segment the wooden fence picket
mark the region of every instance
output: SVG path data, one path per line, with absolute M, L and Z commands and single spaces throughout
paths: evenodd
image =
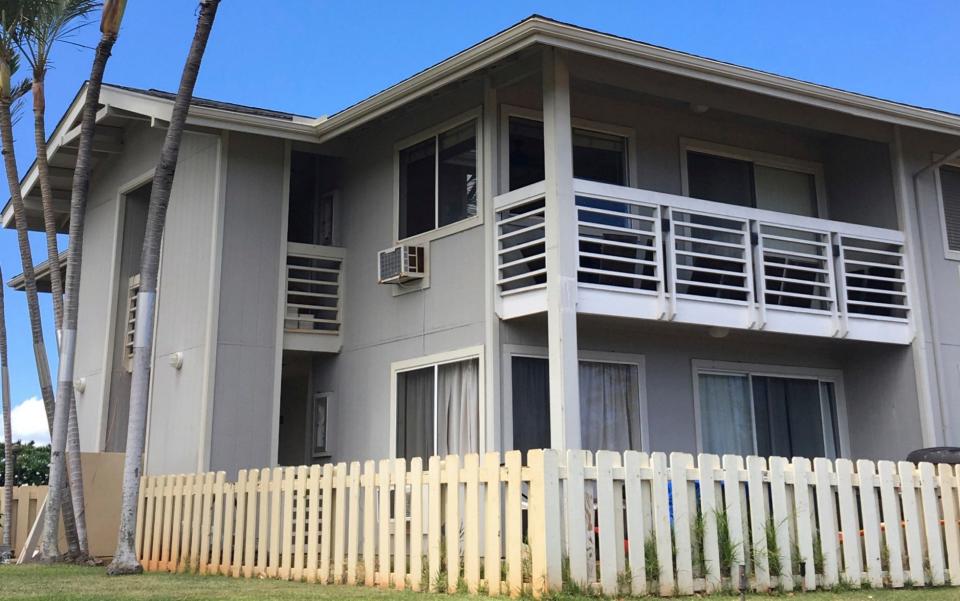
M 328 463 L 323 466 L 320 487 L 320 511 L 321 515 L 320 534 L 320 550 L 319 571 L 317 579 L 322 584 L 328 583 L 331 575 L 331 558 L 332 550 L 334 501 L 333 496 L 334 466 Z
M 293 489 L 294 517 L 293 530 L 294 534 L 293 543 L 293 557 L 291 573 L 291 579 L 298 582 L 303 580 L 306 536 L 306 521 L 307 517 L 306 490 L 308 470 L 306 466 L 301 465 L 296 468 L 294 485 Z
M 296 479 L 296 467 L 286 467 L 283 472 L 282 487 L 283 502 L 282 506 L 280 559 L 278 577 L 283 580 L 289 580 L 292 572 L 293 554 L 294 518 L 294 507 Z
M 900 479 L 900 496 L 909 570 L 910 578 L 915 586 L 921 586 L 925 585 L 922 532 L 917 502 L 917 494 L 915 477 L 916 467 L 911 463 L 902 460 L 898 465 L 898 471 Z
M 391 460 L 382 460 L 379 464 L 378 482 L 379 492 L 379 516 L 378 571 L 378 583 L 381 588 L 387 588 L 390 584 L 391 563 L 390 524 L 391 519 L 390 512 L 391 471 Z
M 235 523 L 235 488 L 233 484 L 225 483 L 223 487 L 223 503 L 224 507 L 223 530 L 221 542 L 222 546 L 221 551 L 220 561 L 214 573 L 218 573 L 222 575 L 228 575 L 230 571 L 234 529 Z
M 261 472 L 259 482 L 257 486 L 258 494 L 256 562 L 254 572 L 257 577 L 265 577 L 267 570 L 269 528 L 270 524 L 271 471 L 265 467 Z
M 243 526 L 244 534 L 244 545 L 242 562 L 238 562 L 238 566 L 242 564 L 242 575 L 246 578 L 252 577 L 254 568 L 257 519 L 258 511 L 257 496 L 260 474 L 260 469 L 253 469 L 248 472 L 248 479 L 246 489 L 246 518 Z
M 446 455 L 444 462 L 445 466 L 444 475 L 446 486 L 446 504 L 444 510 L 444 537 L 446 558 L 447 592 L 454 593 L 456 589 L 460 574 L 460 529 L 461 525 L 460 514 L 460 457 L 456 455 Z
M 179 476 L 173 475 L 166 478 L 163 491 L 163 511 L 162 528 L 161 553 L 157 569 L 166 571 L 170 569 L 170 558 L 171 544 L 173 532 L 173 494 L 174 482 Z
M 720 590 L 722 582 L 721 566 L 718 535 L 718 517 L 720 508 L 717 501 L 716 471 L 720 468 L 719 459 L 716 455 L 708 454 L 700 454 L 697 459 L 700 481 L 700 512 L 703 522 L 703 561 L 705 569 L 704 580 L 705 592 L 709 594 Z M 632 566 L 634 574 L 638 569 Z
M 902 588 L 905 583 L 902 549 L 904 548 L 902 522 L 899 497 L 897 490 L 895 464 L 889 461 L 879 461 L 877 465 L 879 477 L 881 504 L 883 516 L 883 535 L 888 561 L 887 573 L 893 588 Z
M 210 564 L 211 529 L 211 525 L 214 497 L 214 492 L 216 485 L 216 480 L 220 475 L 217 473 L 207 473 L 202 492 L 201 519 L 200 532 L 198 533 L 200 540 L 199 559 L 199 572 L 204 575 L 209 568 Z
M 693 459 L 691 455 L 684 453 L 670 453 L 670 476 L 672 484 L 674 533 L 676 565 L 676 592 L 681 595 L 690 595 L 694 592 L 691 536 L 692 518 L 689 511 L 690 505 L 689 501 L 687 472 L 693 465 Z
M 281 541 L 283 526 L 282 494 L 283 490 L 284 472 L 283 468 L 276 467 L 273 471 L 271 479 L 270 498 L 270 522 L 269 559 L 267 573 L 268 577 L 274 578 L 279 576 L 281 546 Z
M 762 475 L 766 468 L 766 461 L 760 457 L 750 456 L 746 459 L 748 500 L 751 529 L 751 547 L 753 551 L 754 589 L 764 593 L 770 589 L 769 555 L 769 547 L 767 543 L 766 532 L 769 522 L 767 514 L 767 499 Z
M 375 578 L 376 560 L 375 556 L 376 540 L 375 530 L 376 520 L 376 474 L 374 461 L 369 460 L 364 463 L 363 482 L 363 549 L 364 585 L 370 587 L 374 586 Z
M 653 475 L 651 484 L 652 494 L 653 522 L 659 568 L 658 584 L 661 596 L 669 596 L 673 594 L 674 584 L 674 576 L 672 555 L 673 551 L 670 521 L 670 509 L 668 495 L 668 475 L 666 467 L 666 455 L 658 452 L 651 455 L 651 459 Z
M 857 469 L 859 485 L 859 502 L 863 525 L 863 540 L 867 580 L 872 588 L 881 588 L 883 584 L 883 573 L 880 531 L 880 522 L 877 499 L 876 474 L 873 462 L 866 460 L 858 460 Z
M 958 500 L 957 480 L 954 466 L 941 464 L 937 467 L 940 483 L 940 499 L 944 524 L 944 537 L 947 556 L 947 568 L 950 581 L 960 583 L 960 528 L 958 528 L 958 520 L 960 520 L 960 506 Z
M 155 530 L 153 526 L 154 520 L 154 489 L 157 479 L 155 476 L 145 478 L 146 483 L 144 487 L 144 502 L 143 521 L 145 525 L 145 530 L 142 543 L 142 562 L 146 570 L 152 570 L 152 554 L 154 534 Z M 26 511 L 21 511 L 22 516 L 18 516 L 18 518 L 25 517 Z
M 469 593 L 475 594 L 479 588 L 480 582 L 480 564 L 479 543 L 480 539 L 479 482 L 479 455 L 472 453 L 464 456 L 464 514 L 463 518 L 464 546 L 463 556 L 464 570 L 463 577 Z
M 520 597 L 523 591 L 522 548 L 522 488 L 521 469 L 522 459 L 520 451 L 510 451 L 505 454 L 505 462 L 507 474 L 506 504 L 505 508 L 506 520 L 504 546 L 506 554 L 507 576 L 508 591 L 511 597 Z
M 842 546 L 844 569 L 844 577 L 848 585 L 860 588 L 863 569 L 861 554 L 860 527 L 859 528 L 858 510 L 853 491 L 853 466 L 851 461 L 847 459 L 837 459 L 836 464 L 836 469 L 838 504 L 842 538 Z
M 320 511 L 321 467 L 315 464 L 309 467 L 306 486 L 307 494 L 307 532 L 306 559 L 304 571 L 304 577 L 308 583 L 316 583 L 318 576 L 318 564 L 320 525 L 321 515 Z
M 183 496 L 182 525 L 180 543 L 180 553 L 178 559 L 177 572 L 189 571 L 192 523 L 193 524 L 195 485 L 195 474 L 190 474 L 185 477 L 183 484 Z
M 233 551 L 231 564 L 231 573 L 234 578 L 241 576 L 243 564 L 243 554 L 245 547 L 245 531 L 247 519 L 246 510 L 247 506 L 248 470 L 239 470 L 236 484 L 234 488 L 236 503 L 233 531 Z
M 347 584 L 354 585 L 357 581 L 357 570 L 359 539 L 360 473 L 360 462 L 351 462 L 348 476 L 349 498 L 347 533 L 348 533 L 347 548 L 347 567 L 346 580 Z
M 333 523 L 334 527 L 333 538 L 333 552 L 332 556 L 333 570 L 333 580 L 335 584 L 342 584 L 344 577 L 345 557 L 346 535 L 345 531 L 346 523 L 346 501 L 347 497 L 346 488 L 347 467 L 346 463 L 338 463 L 334 469 L 334 510 Z
M 823 587 L 835 587 L 839 582 L 838 542 L 839 535 L 836 523 L 835 506 L 835 496 L 832 484 L 832 475 L 831 463 L 828 459 L 818 458 L 814 460 L 814 477 L 817 505 L 817 521 L 819 525 L 820 546 L 823 559 Z
M 815 517 L 810 486 L 811 478 L 811 468 L 809 459 L 801 457 L 793 458 L 792 464 L 794 485 L 793 492 L 797 550 L 803 576 L 802 583 L 803 590 L 815 590 L 817 585 L 816 564 L 814 558 L 814 539 L 813 534 L 815 527 L 814 523 Z
M 201 573 L 218 573 L 222 554 L 223 506 L 223 495 L 225 483 L 225 473 L 218 472 L 211 491 L 211 499 L 213 515 L 212 520 L 213 533 L 212 538 L 209 559 L 206 568 L 201 567 Z M 205 559 L 208 556 L 204 554 Z
M 616 547 L 618 543 L 614 534 L 614 524 L 613 459 L 614 453 L 607 451 L 598 451 L 595 457 L 596 463 L 596 481 L 599 540 L 600 585 L 603 593 L 609 595 L 613 595 L 617 593 Z
M 172 520 L 167 554 L 165 570 L 172 572 L 176 572 L 178 568 L 182 523 L 183 485 L 185 476 L 181 475 L 175 476 L 172 488 Z
M 496 452 L 485 453 L 483 460 L 483 467 L 485 485 L 484 518 L 484 575 L 489 596 L 498 596 L 501 592 L 501 487 L 500 454 Z M 417 530 L 413 530 L 421 541 L 422 539 Z
M 141 477 L 138 490 L 137 513 L 138 518 L 135 531 L 135 550 L 137 558 L 141 563 L 145 563 L 145 554 L 143 541 L 145 533 L 149 529 L 147 526 L 148 522 L 144 519 L 147 494 L 147 486 L 150 481 L 150 477 Z M 25 504 L 18 502 L 18 514 L 22 515 L 26 515 Z M 4 511 L 12 511 L 12 508 L 8 508 L 4 507 Z M 17 524 L 21 523 L 18 517 Z M 22 540 L 18 536 L 16 540 Z
M 740 474 L 743 464 L 743 460 L 740 456 L 724 455 L 722 459 L 723 467 L 724 506 L 725 510 L 730 549 L 735 556 L 730 563 L 730 571 L 729 576 L 735 587 L 739 587 L 739 565 L 746 565 L 747 553 L 745 546 L 745 539 L 743 527 L 743 510 L 740 493 Z
M 441 525 L 442 521 L 441 504 L 442 492 L 441 471 L 442 467 L 440 457 L 433 456 L 428 459 L 428 529 L 428 583 L 427 590 L 435 592 L 442 592 L 437 585 L 438 577 L 443 568 L 441 564 Z
M 787 498 L 786 475 L 788 468 L 788 461 L 782 457 L 770 457 L 769 462 L 769 473 L 772 528 L 773 526 L 778 554 L 779 576 L 776 583 L 785 591 L 792 591 L 794 587 L 793 570 L 793 557 L 790 533 L 791 526 Z
M 394 544 L 393 577 L 394 587 L 398 590 L 404 590 L 406 583 L 406 559 L 407 555 L 406 546 L 407 539 L 406 534 L 407 514 L 406 499 L 406 462 L 404 458 L 394 460 L 393 472 L 394 484 Z
M 208 514 L 209 506 L 205 500 L 208 482 L 212 487 L 211 474 L 198 474 L 195 480 L 192 525 L 191 530 L 190 565 L 189 572 L 199 572 L 201 559 L 202 538 L 206 538 L 208 530 L 203 528 L 205 523 L 209 528 L 209 518 L 204 522 L 204 516 Z
M 566 501 L 565 507 L 566 511 L 566 552 L 569 565 L 569 579 L 583 588 L 588 584 L 587 573 L 588 569 L 587 560 L 587 537 L 594 537 L 592 532 L 588 533 L 587 528 L 584 477 L 585 456 L 583 450 L 568 450 L 567 455 L 567 477 L 565 485 Z
M 941 527 L 937 488 L 938 484 L 935 468 L 931 463 L 921 462 L 918 466 L 921 490 L 921 505 L 924 525 L 927 557 L 927 565 L 929 566 L 930 582 L 932 586 L 942 586 L 945 582 L 945 562 L 943 554 L 944 545 Z

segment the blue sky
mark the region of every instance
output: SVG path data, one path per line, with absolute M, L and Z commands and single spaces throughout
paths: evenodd
M 394 2 L 303 0 L 260 2 L 252 0 L 223 0 L 196 88 L 198 96 L 312 115 L 330 114 L 379 91 L 535 13 L 611 33 L 772 72 L 879 97 L 960 113 L 960 78 L 956 55 L 956 24 L 960 22 L 960 2 L 929 0 L 923 3 L 807 0 L 795 3 L 726 1 L 613 2 L 488 0 L 474 3 L 431 1 Z M 196 0 L 129 1 L 123 27 L 105 76 L 107 82 L 175 91 L 195 22 Z M 24 405 L 14 412 L 14 429 L 27 438 L 45 439 L 39 402 L 23 402 L 39 395 L 24 294 L 6 290 L 13 404 Z M 89 72 L 89 64 L 98 35 L 95 23 L 55 51 L 47 85 L 47 124 L 51 131 Z M 27 102 L 15 130 L 18 161 L 22 174 L 33 159 L 32 123 Z M 14 231 L 0 231 L 0 265 L 6 279 L 22 270 Z M 49 295 L 42 295 L 49 347 L 54 345 Z M 45 258 L 43 237 L 35 233 L 32 243 L 36 263 Z M 8 197 L 5 179 L 0 177 L 0 196 Z

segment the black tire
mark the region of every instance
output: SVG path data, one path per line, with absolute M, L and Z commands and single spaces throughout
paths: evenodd
M 960 447 L 931 447 L 915 450 L 909 453 L 906 460 L 913 463 L 927 462 L 935 464 L 945 463 L 944 464 L 956 465 L 960 464 Z

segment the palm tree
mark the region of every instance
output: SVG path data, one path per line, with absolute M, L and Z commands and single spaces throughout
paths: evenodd
M 8 548 L 12 546 L 12 512 L 14 477 L 14 465 L 10 392 L 7 352 L 7 343 L 5 322 L 4 299 L 2 285 L 2 272 L 0 272 L 0 381 L 0 387 L 2 394 L 3 430 L 4 440 L 4 505 L 6 509 L 3 515 L 3 538 L 0 544 Z
M 126 0 L 107 0 L 104 5 L 101 20 L 101 39 L 97 46 L 84 101 L 78 150 L 72 189 L 65 297 L 58 383 L 59 398 L 69 400 L 57 406 L 53 421 L 53 432 L 51 438 L 51 463 L 48 507 L 59 507 L 65 479 L 63 456 L 68 438 L 77 440 L 75 398 L 73 392 L 73 372 L 77 325 L 79 288 L 85 211 L 90 182 L 92 147 L 101 86 L 106 64 L 118 35 Z M 57 557 L 57 543 L 58 513 L 55 509 L 44 513 L 44 531 L 41 551 L 45 559 L 52 560 Z M 79 452 L 70 452 L 78 461 L 71 463 L 71 482 L 81 482 Z M 71 488 L 79 491 L 82 501 L 82 483 Z
M 78 29 L 87 24 L 90 13 L 100 5 L 94 0 L 41 0 L 32 7 L 29 16 L 21 21 L 16 41 L 21 53 L 31 68 L 33 77 L 32 90 L 37 173 L 41 192 L 41 200 L 56 328 L 58 334 L 62 331 L 63 311 L 63 286 L 56 234 L 57 228 L 53 210 L 52 189 L 50 183 L 45 124 L 45 77 L 50 66 L 50 56 L 55 44 L 66 39 Z M 81 553 L 88 553 L 82 474 L 80 462 L 79 433 L 76 421 L 75 402 L 71 397 L 71 407 L 66 460 L 68 464 L 71 495 L 76 514 L 76 525 Z M 63 374 L 72 381 L 74 375 L 70 374 Z M 60 390 L 58 398 L 66 398 Z M 72 387 L 69 394 L 73 396 Z
M 133 364 L 118 544 L 113 559 L 107 570 L 108 574 L 115 575 L 139 573 L 143 570 L 137 559 L 135 549 L 136 510 L 145 434 L 155 302 L 160 256 L 160 247 L 179 151 L 180 144 L 199 69 L 220 0 L 200 0 L 200 9 L 194 36 L 182 73 L 167 132 L 153 179 L 140 264 L 141 287 L 138 294 Z
M 25 209 L 19 183 L 13 139 L 12 117 L 15 103 L 23 97 L 30 88 L 25 80 L 14 85 L 12 78 L 20 65 L 14 41 L 17 26 L 30 8 L 29 2 L 8 2 L 0 14 L 0 142 L 2 146 L 3 161 L 13 208 L 27 298 L 27 302 L 40 388 L 49 426 L 53 425 L 54 409 L 54 397 L 46 349 L 44 342 L 32 255 L 29 244 Z M 62 505 L 66 539 L 70 556 L 80 556 L 80 551 L 71 498 L 51 489 L 51 493 L 58 493 L 55 507 L 48 499 L 47 509 L 55 509 L 46 513 L 59 514 Z

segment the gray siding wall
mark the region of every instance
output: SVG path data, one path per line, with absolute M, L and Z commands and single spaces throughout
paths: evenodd
M 215 261 L 212 255 L 211 242 L 219 223 L 216 215 L 219 159 L 219 136 L 188 134 L 183 138 L 167 216 L 163 244 L 157 310 L 145 473 L 175 473 L 196 471 L 200 463 L 200 447 L 207 424 L 203 410 L 208 396 L 205 377 L 208 355 L 207 324 L 215 308 L 210 306 L 210 280 Z M 183 353 L 182 369 L 177 370 L 170 366 L 171 354 Z
M 209 310 L 207 290 L 212 262 L 209 244 L 213 230 L 218 151 L 218 137 L 190 132 L 184 136 L 172 193 L 162 254 L 151 400 L 148 417 L 147 473 L 195 471 L 203 421 L 200 417 L 206 349 L 204 334 Z M 77 395 L 81 449 L 92 452 L 103 450 L 109 397 L 109 375 L 113 367 L 115 301 L 120 287 L 126 288 L 126 279 L 119 276 L 122 242 L 119 232 L 123 221 L 122 192 L 139 178 L 148 177 L 158 158 L 164 131 L 134 124 L 125 132 L 125 150 L 99 166 L 93 176 L 84 237 L 84 259 L 81 277 L 80 306 L 76 376 L 86 380 L 85 393 Z M 168 365 L 171 353 L 184 352 L 183 369 L 176 371 Z
M 430 288 L 395 296 L 396 287 L 378 285 L 376 252 L 393 244 L 395 237 L 393 218 L 394 186 L 394 143 L 481 105 L 482 99 L 478 86 L 468 86 L 448 96 L 342 141 L 343 179 L 340 190 L 343 213 L 343 240 L 347 249 L 343 335 L 343 347 L 332 370 L 328 365 L 315 369 L 314 388 L 336 392 L 336 400 L 329 416 L 333 461 L 388 457 L 389 453 L 390 369 L 392 362 L 483 344 L 484 277 L 483 226 L 435 240 L 429 246 Z
M 272 406 L 276 349 L 278 286 L 281 260 L 281 226 L 284 178 L 284 144 L 281 140 L 233 133 L 229 137 L 221 264 L 219 283 L 219 313 L 209 469 L 233 471 L 241 467 L 270 465 L 271 459 Z
M 951 137 L 904 129 L 902 135 L 906 176 L 909 180 L 906 192 L 911 207 L 919 207 L 919 221 L 914 214 L 913 220 L 917 229 L 913 234 L 922 239 L 930 276 L 927 282 L 930 294 L 925 310 L 926 347 L 931 358 L 930 373 L 940 372 L 940 385 L 932 374 L 930 380 L 934 399 L 933 406 L 935 425 L 943 424 L 936 434 L 944 444 L 960 445 L 960 321 L 957 317 L 957 305 L 960 298 L 960 261 L 946 259 L 938 192 L 932 171 L 919 178 L 917 196 L 913 187 L 913 174 L 927 166 L 933 160 L 956 150 L 960 145 L 960 137 Z M 935 366 L 932 360 L 935 341 L 939 349 L 939 362 Z

